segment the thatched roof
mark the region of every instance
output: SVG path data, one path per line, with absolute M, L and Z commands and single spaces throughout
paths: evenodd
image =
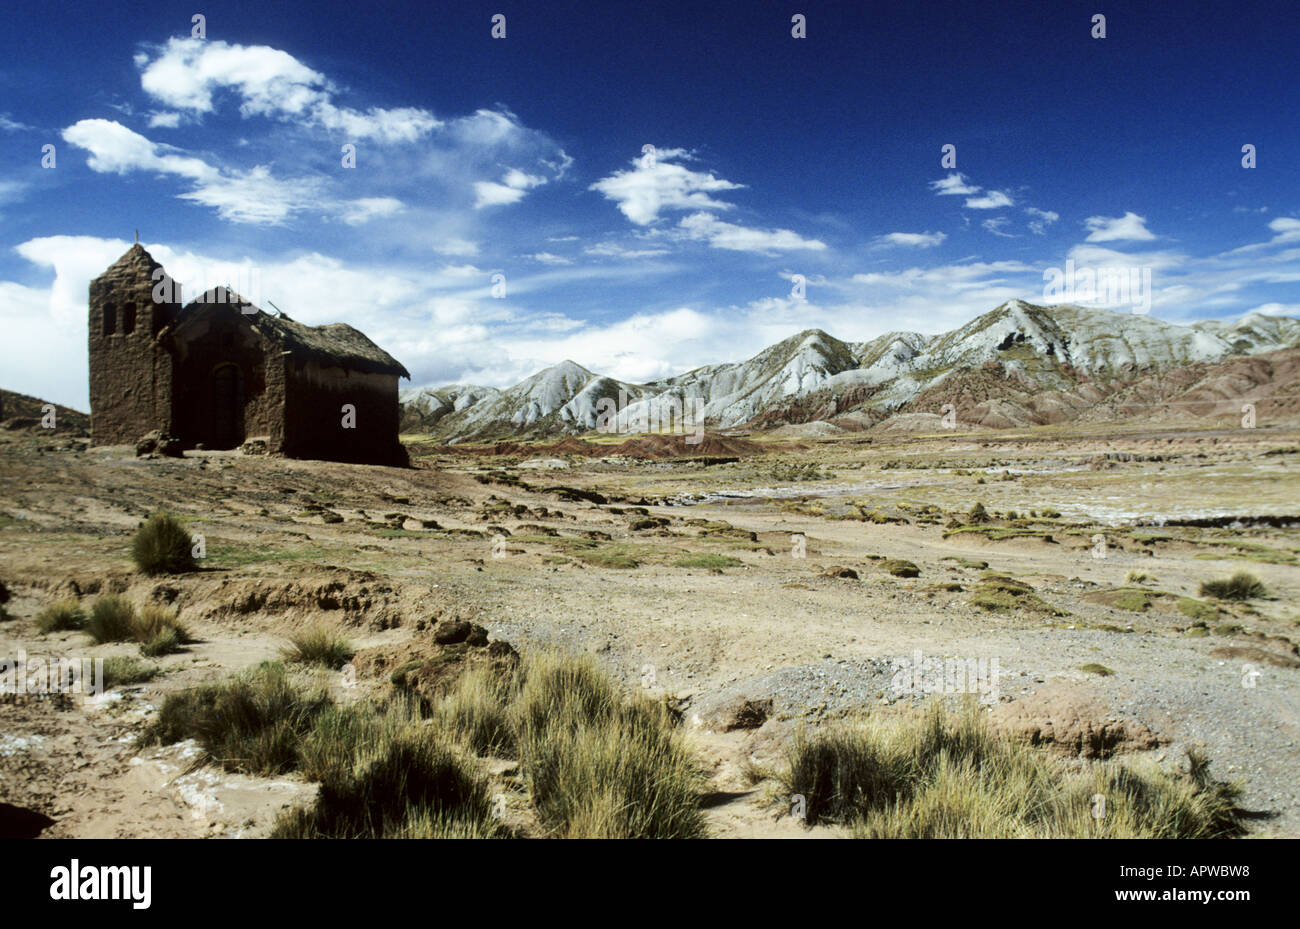
M 267 313 L 227 288 L 213 288 L 189 303 L 182 311 L 181 321 L 191 312 L 197 312 L 215 305 L 226 305 L 243 314 L 255 330 L 295 357 L 366 372 L 395 374 L 411 379 L 406 368 L 357 329 L 342 323 L 308 326 L 282 315 L 277 317 Z M 244 313 L 246 307 L 256 312 Z

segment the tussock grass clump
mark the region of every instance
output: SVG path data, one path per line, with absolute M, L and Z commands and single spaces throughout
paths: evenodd
M 1210 596 L 1216 599 L 1242 601 L 1261 598 L 1267 595 L 1267 588 L 1256 576 L 1246 571 L 1238 571 L 1229 578 L 1204 582 L 1200 584 L 1199 593 L 1203 596 Z
M 1126 573 L 1125 583 L 1134 583 L 1139 584 L 1146 583 L 1151 580 L 1151 576 L 1147 571 L 1140 569 L 1131 569 Z
M 99 596 L 93 605 L 85 629 L 97 643 L 134 641 L 140 643 L 142 655 L 156 657 L 178 651 L 192 639 L 186 628 L 178 619 L 176 609 L 155 605 L 147 605 L 137 613 L 135 606 L 124 596 L 113 594 Z
M 129 641 L 134 639 L 137 619 L 135 606 L 126 597 L 116 594 L 105 594 L 97 598 L 92 606 L 85 629 L 97 644 L 110 642 Z
M 176 609 L 151 604 L 144 607 L 133 622 L 132 637 L 140 643 L 141 653 L 147 657 L 155 657 L 177 652 L 186 644 L 193 640 L 186 628 L 179 620 Z
M 490 779 L 475 754 L 517 757 L 538 820 L 550 835 L 574 837 L 698 837 L 706 831 L 700 804 L 704 778 L 667 703 L 640 696 L 627 699 L 590 659 L 540 655 L 521 662 L 472 666 L 432 705 L 401 693 L 382 703 L 337 704 L 327 695 L 291 683 L 282 664 L 265 664 L 228 680 L 171 694 L 140 738 L 144 745 L 197 739 L 208 758 L 229 769 L 268 776 L 294 769 L 322 785 L 315 802 L 282 815 L 273 834 L 279 837 L 496 837 L 511 834 L 495 815 Z
M 1234 836 L 1244 831 L 1236 804 L 1241 788 L 1212 780 L 1204 757 L 1190 753 L 1187 773 L 1168 773 L 1152 763 L 1129 765 L 1106 761 L 1075 775 L 1048 753 L 992 731 L 974 703 L 950 712 L 936 702 L 916 721 L 888 725 L 869 720 L 812 734 L 798 733 L 789 750 L 787 769 L 778 776 L 784 792 L 805 797 L 807 822 L 837 822 L 850 825 L 857 836 L 877 838 L 1141 837 L 1200 838 Z
M 159 512 L 149 517 L 136 532 L 132 545 L 132 556 L 139 570 L 148 575 L 184 573 L 196 569 L 192 551 L 193 541 L 189 533 L 179 521 L 167 513 Z
M 103 685 L 106 690 L 118 686 L 145 683 L 157 677 L 161 670 L 155 665 L 145 663 L 133 657 L 115 656 L 103 659 Z
M 438 723 L 454 733 L 480 755 L 511 756 L 518 750 L 518 737 L 513 703 L 518 693 L 519 679 L 513 667 L 503 669 L 491 666 L 479 666 L 466 671 L 434 707 L 433 714 Z
M 467 836 L 489 837 L 498 833 L 487 780 L 472 758 L 466 756 L 442 728 L 426 725 L 414 701 L 395 700 L 380 708 L 366 704 L 351 706 L 330 705 L 320 712 L 300 745 L 301 772 L 322 784 L 318 798 L 311 807 L 294 810 L 280 818 L 272 835 L 284 838 L 330 838 L 420 836 L 436 837 Z
M 266 663 L 228 680 L 167 695 L 156 719 L 147 726 L 140 737 L 141 745 L 168 744 L 192 738 L 200 744 L 210 760 L 229 770 L 265 776 L 276 775 L 295 768 L 298 762 L 297 745 L 317 716 L 331 703 L 324 693 L 309 693 L 293 684 L 279 663 Z
M 323 666 L 332 670 L 339 670 L 355 655 L 355 649 L 347 640 L 322 627 L 318 627 L 290 636 L 290 645 L 281 652 L 286 661 Z
M 666 706 L 643 696 L 623 701 L 613 684 L 589 659 L 543 655 L 530 658 L 523 666 L 523 682 L 516 705 L 522 766 L 539 818 L 557 834 L 569 837 L 687 838 L 703 836 L 706 827 L 699 802 L 703 783 L 701 772 Z
M 76 598 L 65 598 L 53 602 L 41 610 L 35 618 L 37 627 L 41 633 L 46 634 L 58 631 L 78 630 L 84 627 L 86 622 L 86 612 Z
M 289 811 L 278 820 L 273 834 L 279 837 L 491 837 L 502 833 L 493 816 L 488 780 L 450 731 L 423 718 L 417 701 L 400 699 L 377 706 L 367 702 L 342 707 L 325 693 L 293 683 L 280 663 L 266 663 L 227 680 L 167 695 L 157 717 L 140 736 L 141 745 L 169 744 L 193 737 L 202 746 L 207 759 L 229 770 L 269 776 L 295 770 L 322 784 L 317 799 L 309 806 Z

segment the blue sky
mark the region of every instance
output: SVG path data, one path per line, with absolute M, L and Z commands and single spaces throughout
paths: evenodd
M 1045 303 L 1044 272 L 1067 267 L 1151 273 L 1150 314 L 1177 321 L 1265 312 L 1300 316 L 1300 70 L 1295 67 L 1300 16 L 1293 3 L 926 3 L 750 3 L 476 4 L 434 9 L 405 3 L 27 4 L 9 8 L 0 53 L 0 385 L 85 409 L 85 285 L 131 244 L 133 231 L 192 295 L 225 280 L 306 323 L 346 321 L 365 331 L 412 370 L 414 386 L 461 382 L 505 386 L 564 358 L 638 382 L 744 356 L 814 325 L 849 341 L 901 329 L 940 332 L 1014 297 Z M 205 38 L 192 36 L 194 6 L 205 15 Z M 806 16 L 806 38 L 791 37 L 793 14 Z M 1106 38 L 1092 38 L 1095 12 L 1106 14 Z M 493 14 L 505 14 L 505 38 L 491 38 Z M 1256 167 L 1242 167 L 1244 144 L 1255 145 Z M 355 145 L 355 168 L 342 165 L 346 144 Z M 42 167 L 44 145 L 54 145 L 54 167 Z M 950 143 L 956 167 L 940 163 Z

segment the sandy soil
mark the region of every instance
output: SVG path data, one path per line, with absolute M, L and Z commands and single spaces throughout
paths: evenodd
M 1093 743 L 1178 764 L 1186 746 L 1204 745 L 1218 773 L 1243 781 L 1256 835 L 1300 835 L 1300 660 L 1297 656 L 1300 578 L 1300 499 L 1300 434 L 1273 431 L 1067 433 L 1047 429 L 997 434 L 840 438 L 709 463 L 561 455 L 485 457 L 436 452 L 408 471 L 207 452 L 159 460 L 55 436 L 0 434 L 0 577 L 10 588 L 9 622 L 0 623 L 0 656 L 89 657 L 131 653 L 127 646 L 94 646 L 80 633 L 39 634 L 32 618 L 53 597 L 120 590 L 138 602 L 173 602 L 200 641 L 157 662 L 166 672 L 146 685 L 119 688 L 96 700 L 10 697 L 0 706 L 0 781 L 9 829 L 55 836 L 257 836 L 281 809 L 309 798 L 314 788 L 293 778 L 254 779 L 194 767 L 187 744 L 137 754 L 132 737 L 167 692 L 275 657 L 289 632 L 310 624 L 335 624 L 360 648 L 403 646 L 444 615 L 472 619 L 519 648 L 543 646 L 590 652 L 621 681 L 674 694 L 711 775 L 710 824 L 717 836 L 834 835 L 831 829 L 805 830 L 746 777 L 747 762 L 776 763 L 793 729 L 862 711 L 897 713 L 925 698 L 897 688 L 897 660 L 917 655 L 996 663 L 995 717 L 1004 725 L 1037 732 L 1071 756 Z M 185 517 L 207 545 L 202 571 L 153 580 L 134 573 L 128 555 L 131 532 L 159 506 Z M 1199 582 L 1245 567 L 1265 581 L 1269 599 L 1226 605 L 1200 630 L 1177 606 L 1179 597 L 1199 598 Z M 1028 585 L 1033 597 L 994 612 L 972 603 L 986 569 Z M 771 700 L 763 726 L 733 729 L 738 703 Z M 356 695 L 385 685 L 377 675 L 330 685 Z M 893 576 L 881 557 L 913 562 L 919 576 Z M 1113 592 L 1139 586 L 1148 593 L 1143 611 Z M 993 521 L 970 528 L 964 515 L 979 500 Z M 1106 677 L 1080 669 L 1090 663 L 1112 670 Z M 856 576 L 827 577 L 831 567 L 849 568 Z

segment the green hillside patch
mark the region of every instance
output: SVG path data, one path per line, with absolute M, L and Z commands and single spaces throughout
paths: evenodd
M 709 569 L 721 570 L 727 568 L 742 567 L 745 563 L 734 557 L 709 553 L 695 553 L 678 558 L 672 563 L 676 566 L 686 568 Z
M 1003 575 L 986 574 L 973 591 L 970 600 L 971 604 L 991 612 L 1009 612 L 1019 610 L 1025 610 L 1055 616 L 1064 616 L 1069 614 L 1048 604 L 1036 595 L 1030 585 Z
M 1096 663 L 1087 663 L 1079 667 L 1079 670 L 1100 676 L 1113 676 L 1115 672 L 1111 669 L 1103 665 Z
M 1082 600 L 1128 611 L 1143 613 L 1150 609 L 1155 599 L 1162 594 L 1137 588 L 1120 588 L 1118 589 L 1092 592 L 1083 595 Z
M 908 578 L 920 577 L 920 570 L 914 563 L 901 559 L 885 559 L 878 562 L 878 567 L 895 577 Z
M 1055 543 L 1053 535 L 1045 529 L 1005 526 L 981 525 L 964 525 L 945 531 L 943 535 L 945 539 L 955 536 L 966 534 L 982 536 L 990 541 L 1000 541 L 1016 538 L 1037 538 L 1047 543 Z
M 941 561 L 954 563 L 956 566 L 967 569 L 980 570 L 987 569 L 990 565 L 985 561 L 978 561 L 956 556 L 945 556 Z
M 1220 612 L 1216 606 L 1207 602 L 1189 597 L 1179 597 L 1176 603 L 1177 610 L 1184 615 L 1201 622 L 1211 622 L 1219 618 Z
M 307 546 L 287 548 L 254 548 L 231 545 L 209 545 L 206 558 L 200 561 L 200 566 L 235 568 L 257 563 L 291 561 L 300 561 L 324 558 L 328 553 L 324 548 Z

